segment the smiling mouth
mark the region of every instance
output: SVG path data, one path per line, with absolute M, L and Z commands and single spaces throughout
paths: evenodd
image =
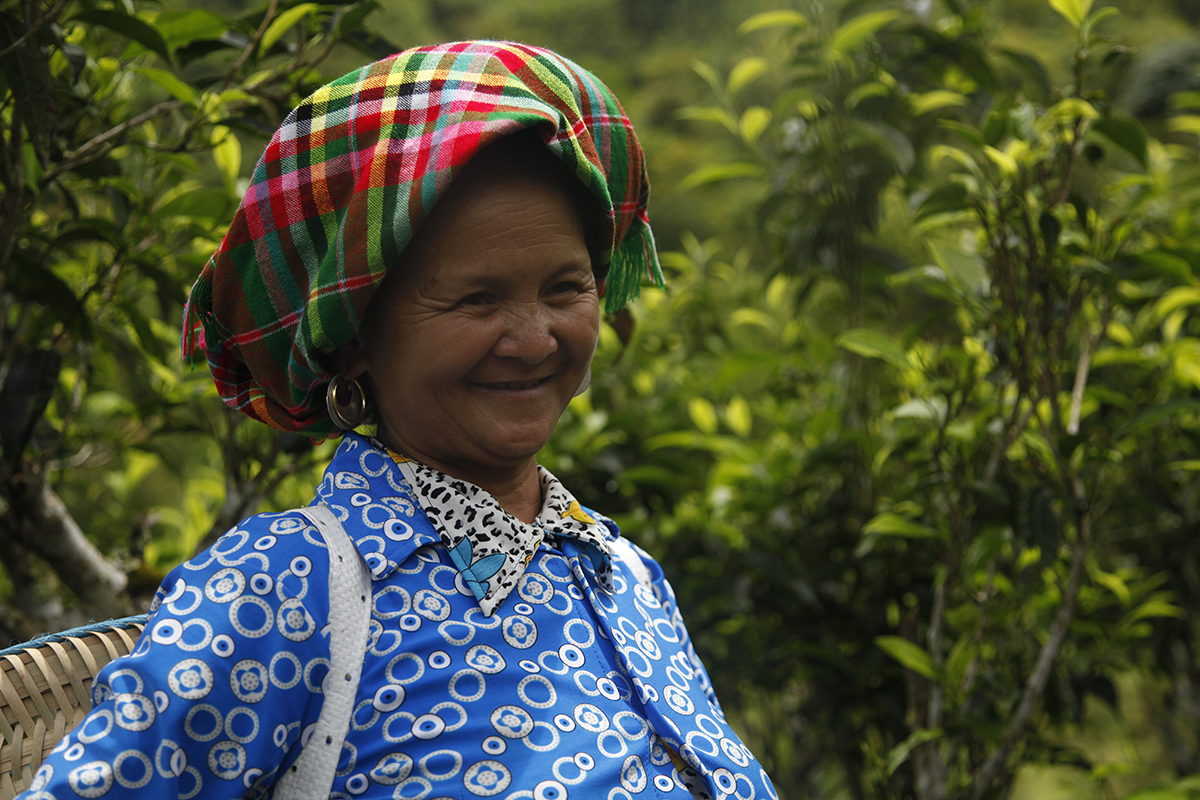
M 516 391 L 532 389 L 537 387 L 549 381 L 554 376 L 548 376 L 543 378 L 520 381 L 497 382 L 479 383 L 483 388 L 499 390 Z

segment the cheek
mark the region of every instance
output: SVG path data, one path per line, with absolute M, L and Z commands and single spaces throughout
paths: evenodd
M 598 343 L 601 319 L 598 301 L 593 300 L 571 310 L 568 323 L 573 346 L 585 351 L 585 355 L 590 358 Z

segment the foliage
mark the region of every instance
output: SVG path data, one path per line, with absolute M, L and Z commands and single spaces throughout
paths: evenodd
M 49 8 L 35 2 L 6 3 L 0 13 L 0 183 L 0 411 L 0 552 L 17 606 L 3 606 L 3 636 L 28 636 L 63 612 L 43 574 L 45 565 L 95 615 L 123 614 L 131 607 L 129 597 L 155 587 L 160 570 L 186 556 L 207 531 L 212 504 L 225 500 L 214 527 L 222 530 L 250 512 L 292 474 L 315 461 L 306 442 L 250 430 L 214 407 L 207 374 L 185 373 L 178 367 L 176 325 L 187 285 L 214 249 L 236 204 L 242 173 L 241 134 L 256 136 L 275 127 L 286 110 L 321 77 L 315 70 L 340 41 L 370 50 L 371 41 L 358 28 L 376 3 L 271 5 L 232 19 L 207 10 L 63 1 Z M 151 487 L 146 477 L 161 470 L 176 476 L 151 497 L 136 497 Z M 126 506 L 137 498 L 144 511 L 131 523 Z

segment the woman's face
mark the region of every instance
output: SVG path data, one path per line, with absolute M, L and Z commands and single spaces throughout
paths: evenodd
M 450 187 L 406 251 L 403 262 L 392 268 L 372 301 L 357 340 L 348 347 L 347 371 L 351 378 L 366 372 L 372 385 L 381 440 L 417 459 L 468 480 L 480 469 L 487 471 L 525 465 L 545 443 L 585 376 L 597 342 L 600 317 L 598 292 L 581 222 L 565 191 L 550 176 L 508 165 L 484 151 Z

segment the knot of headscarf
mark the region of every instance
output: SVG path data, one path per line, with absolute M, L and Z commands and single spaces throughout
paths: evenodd
M 607 218 L 600 240 L 602 256 L 609 257 L 605 309 L 612 313 L 637 296 L 643 277 L 663 285 L 646 211 L 649 187 L 642 153 L 631 124 L 615 97 L 594 75 L 549 50 L 507 42 L 461 42 L 409 50 L 367 66 L 323 87 L 290 113 L 265 150 L 223 242 L 193 286 L 185 311 L 182 348 L 184 360 L 194 363 L 205 353 L 220 395 L 229 406 L 277 428 L 323 439 L 334 430 L 324 402 L 327 355 L 355 337 L 373 293 L 457 174 L 485 145 L 524 129 L 536 129 L 549 150 L 578 177 Z

